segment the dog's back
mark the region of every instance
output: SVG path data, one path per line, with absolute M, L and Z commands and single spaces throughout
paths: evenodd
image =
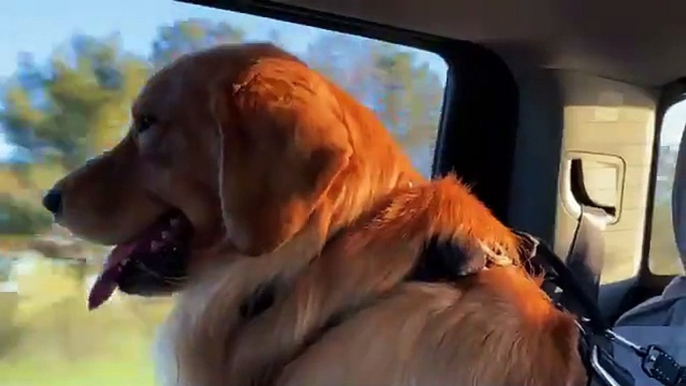
M 394 191 L 328 242 L 323 251 L 280 292 L 271 307 L 238 327 L 232 340 L 220 373 L 237 384 L 331 386 L 420 385 L 539 386 L 556 385 L 575 386 L 583 384 L 584 375 L 577 349 L 578 333 L 572 317 L 557 310 L 518 262 L 516 236 L 487 212 L 486 208 L 457 179 L 448 178 Z M 405 279 L 416 265 L 427 242 L 437 238 L 464 251 L 467 259 L 482 258 L 490 268 L 458 280 L 453 284 L 407 283 Z
M 577 349 L 579 334 L 572 316 L 557 310 L 539 287 L 539 282 L 528 274 L 517 260 L 506 266 L 489 263 L 490 268 L 458 280 L 454 283 L 402 283 L 392 286 L 416 260 L 412 255 L 434 237 L 459 247 L 473 258 L 483 248 L 501 248 L 501 254 L 484 256 L 492 263 L 501 258 L 517 258 L 517 244 L 507 228 L 492 218 L 485 218 L 478 208 L 485 208 L 461 183 L 450 177 L 421 186 L 391 193 L 386 201 L 346 231 L 341 240 L 335 240 L 321 258 L 331 259 L 327 265 L 338 269 L 318 279 L 324 281 L 322 291 L 313 297 L 328 296 L 328 309 L 335 302 L 349 302 L 348 306 L 367 304 L 360 310 L 347 315 L 343 323 L 329 330 L 285 368 L 277 385 L 349 385 L 366 386 L 381 385 L 406 386 L 415 385 L 546 386 L 551 385 L 580 386 L 585 384 L 586 376 Z M 339 265 L 333 263 L 336 253 L 341 256 Z M 377 277 L 370 279 L 369 271 L 378 273 Z
M 288 366 L 277 384 L 292 386 L 300 385 L 317 386 L 355 385 L 360 386 L 386 385 L 459 386 L 475 385 L 498 386 L 583 386 L 586 379 L 576 348 L 578 336 L 572 319 L 551 307 L 549 302 L 538 289 L 535 282 L 527 278 L 515 267 L 497 267 L 463 280 L 456 287 L 445 284 L 415 283 L 404 284 L 389 296 L 351 318 L 345 323 L 330 331 L 318 342 Z

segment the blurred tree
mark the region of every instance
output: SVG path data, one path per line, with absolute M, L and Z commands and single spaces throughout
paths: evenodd
M 437 74 L 432 71 L 427 63 L 419 63 L 414 53 L 400 50 L 391 44 L 377 44 L 377 49 L 373 52 L 375 69 L 373 83 L 378 87 L 376 109 L 382 120 L 393 132 L 399 142 L 407 148 L 429 144 L 433 145 L 440 119 L 443 95 L 443 86 Z
M 5 235 L 31 235 L 40 233 L 50 228 L 52 221 L 52 217 L 45 211 L 12 198 L 4 195 L 0 195 L 0 234 Z
M 1 94 L 3 108 L 0 112 L 0 119 L 6 139 L 18 152 L 18 160 L 24 163 L 26 170 L 28 162 L 32 167 L 38 167 L 42 164 L 57 164 L 68 170 L 79 166 L 90 157 L 110 147 L 119 140 L 128 121 L 130 102 L 148 76 L 148 66 L 145 61 L 125 53 L 120 46 L 117 36 L 100 40 L 89 36 L 77 35 L 70 40 L 66 47 L 56 50 L 48 64 L 40 66 L 27 54 L 20 59 L 18 71 Z
M 150 60 L 155 68 L 160 68 L 182 55 L 188 53 L 220 44 L 233 43 L 237 43 L 243 41 L 245 34 L 242 30 L 231 25 L 225 22 L 216 23 L 208 20 L 200 19 L 189 19 L 182 21 L 176 21 L 171 25 L 163 26 L 158 29 L 158 37 L 153 41 L 152 48 L 152 52 Z
M 66 171 L 77 167 L 93 156 L 111 147 L 121 138 L 130 118 L 130 105 L 154 67 L 162 66 L 183 53 L 222 43 L 242 41 L 244 33 L 226 23 L 192 19 L 160 27 L 152 48 L 151 59 L 153 66 L 147 61 L 123 51 L 117 34 L 101 39 L 78 34 L 56 49 L 48 63 L 38 64 L 29 53 L 20 55 L 16 73 L 0 92 L 0 126 L 7 141 L 15 150 L 12 161 L 1 168 L 0 186 L 0 234 L 33 234 L 47 229 L 49 217 L 39 206 L 41 193 Z M 3 173 L 10 170 L 14 178 Z
M 353 95 L 360 101 L 373 109 L 375 87 L 373 83 L 374 61 L 372 54 L 375 47 L 374 41 L 355 36 L 332 32 L 321 35 L 309 44 L 305 52 L 301 57 L 307 64 L 332 80 L 337 84 Z
M 11 170 L 17 181 L 11 181 L 8 175 L 2 175 L 2 179 L 18 184 L 13 192 L 2 189 L 0 200 L 0 234 L 31 235 L 50 229 L 51 217 L 40 206 L 40 193 L 63 173 L 80 165 L 89 158 L 114 145 L 120 138 L 128 122 L 130 103 L 149 74 L 149 66 L 145 61 L 124 52 L 116 35 L 102 39 L 77 34 L 54 52 L 47 64 L 37 64 L 30 55 L 21 55 L 15 75 L 0 92 L 0 123 L 6 139 L 16 150 L 16 156 L 4 170 Z

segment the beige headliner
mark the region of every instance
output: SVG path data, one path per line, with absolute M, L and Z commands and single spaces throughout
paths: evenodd
M 286 3 L 428 33 L 482 43 L 489 46 L 509 60 L 510 64 L 531 65 L 587 71 L 599 75 L 643 85 L 659 86 L 686 74 L 686 0 L 439 0 L 279 0 Z

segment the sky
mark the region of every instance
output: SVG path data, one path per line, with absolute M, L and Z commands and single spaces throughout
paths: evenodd
M 46 59 L 55 48 L 77 32 L 97 36 L 106 36 L 118 31 L 125 49 L 136 53 L 147 54 L 159 26 L 190 18 L 203 18 L 218 21 L 226 21 L 250 31 L 249 40 L 267 40 L 269 31 L 274 28 L 279 31 L 288 49 L 297 52 L 303 51 L 323 30 L 239 13 L 175 2 L 171 0 L 0 0 L 2 4 L 0 15 L 0 82 L 13 74 L 19 53 L 31 52 L 37 60 Z M 662 144 L 678 143 L 686 120 L 686 102 L 668 111 L 662 137 Z M 428 52 L 420 53 L 421 59 L 426 60 L 440 75 L 445 76 L 446 65 L 441 58 Z M 7 157 L 12 149 L 0 138 L 0 160 Z

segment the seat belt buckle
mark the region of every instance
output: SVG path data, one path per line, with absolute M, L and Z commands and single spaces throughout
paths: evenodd
M 641 358 L 641 365 L 642 369 L 646 375 L 666 386 L 686 386 L 686 368 L 682 366 L 669 354 L 662 348 L 656 345 L 651 345 L 644 347 L 632 342 L 608 328 L 605 335 L 612 341 L 632 351 Z
M 674 358 L 663 349 L 656 345 L 651 345 L 646 348 L 646 352 L 642 359 L 642 369 L 647 375 L 666 386 L 677 386 L 686 385 L 686 368 L 682 367 Z

